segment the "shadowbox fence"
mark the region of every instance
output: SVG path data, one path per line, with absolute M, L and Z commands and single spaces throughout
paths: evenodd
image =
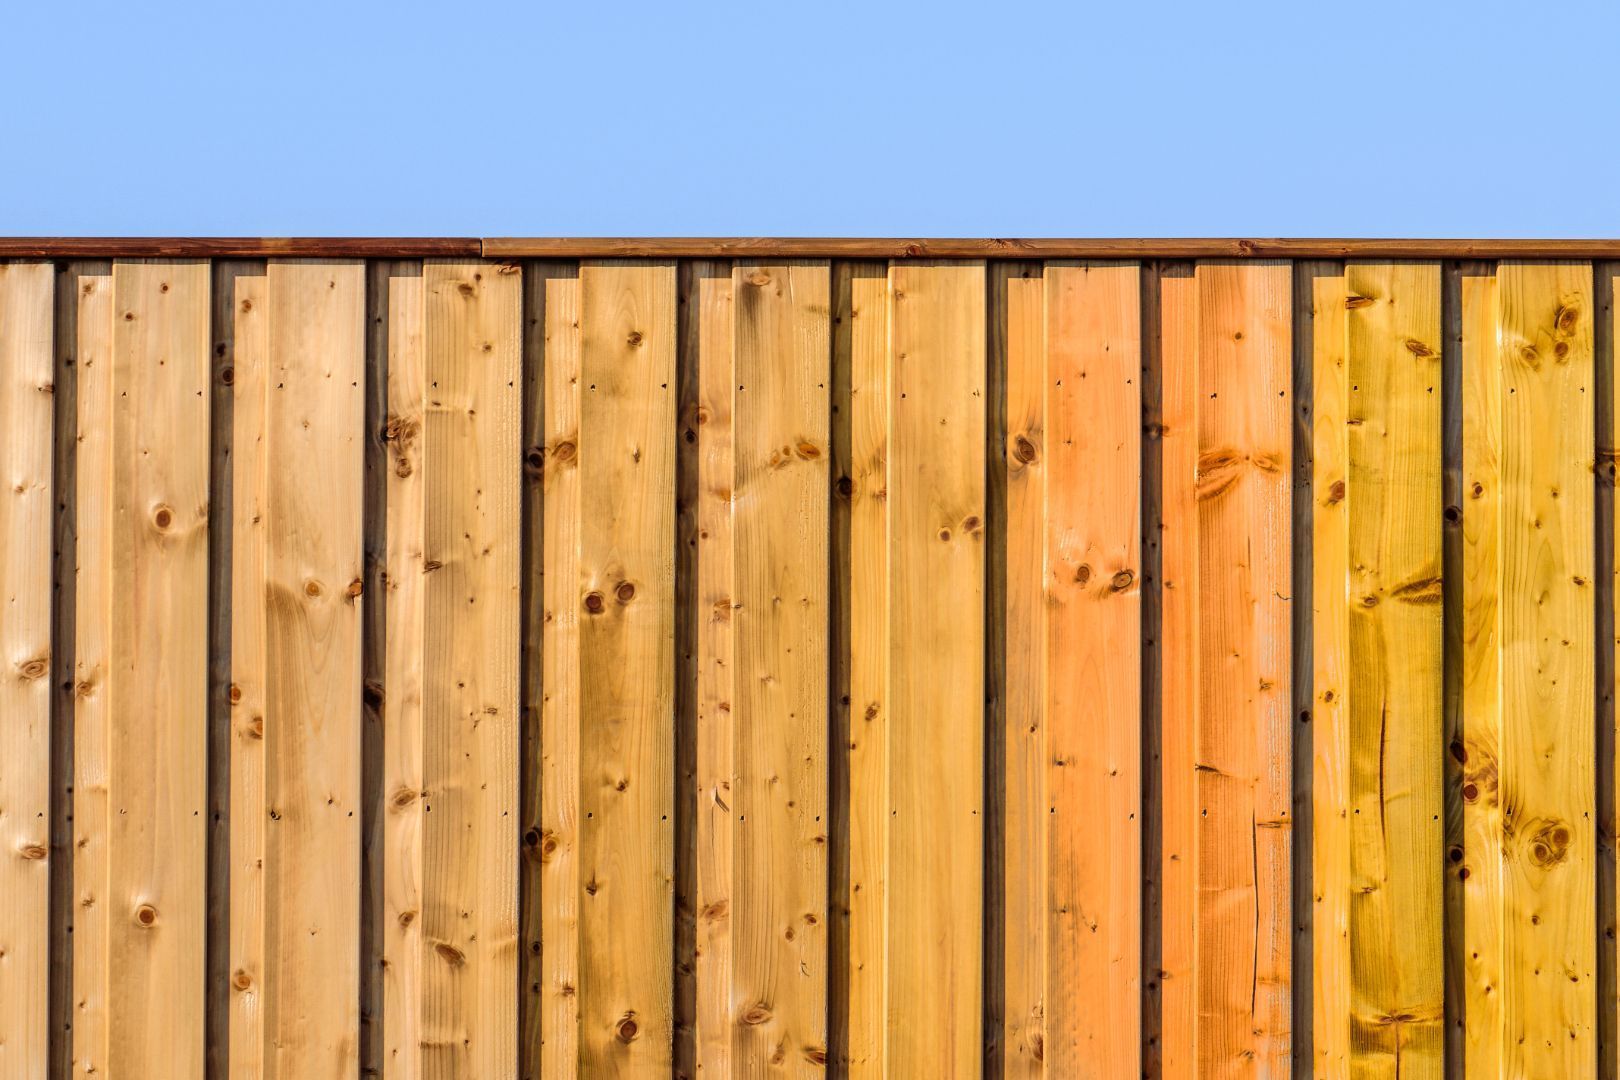
M 490 241 L 0 241 L 0 820 L 0 1078 L 332 1077 L 1581 1076 L 1615 1074 L 1613 300 L 1620 246 L 1370 242 Z

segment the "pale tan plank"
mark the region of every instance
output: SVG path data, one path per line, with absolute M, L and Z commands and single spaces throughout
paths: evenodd
M 113 511 L 113 349 L 114 287 L 110 270 L 76 278 L 78 397 L 77 403 L 74 681 L 74 931 L 72 1011 L 73 1075 L 76 1079 L 106 1076 L 110 1053 L 109 950 L 111 917 L 110 778 Z
M 886 1076 L 891 1062 L 887 1033 L 890 946 L 887 936 L 890 834 L 890 595 L 888 583 L 891 533 L 889 513 L 891 381 L 889 371 L 889 308 L 887 275 L 862 267 L 853 270 L 850 285 L 850 404 L 851 410 L 850 609 L 849 861 L 848 1068 L 854 1080 L 872 1080 Z
M 269 491 L 271 449 L 268 426 L 271 379 L 279 378 L 270 353 L 270 308 L 268 281 L 263 274 L 235 277 L 233 339 L 231 583 L 230 790 L 230 968 L 229 1063 L 232 1074 L 258 1078 L 266 1074 L 266 1028 L 272 988 L 267 932 L 268 837 L 271 805 L 267 773 L 266 726 L 270 703 L 268 559 L 271 529 Z
M 735 659 L 733 821 L 733 1033 L 740 1073 L 809 1076 L 824 1073 L 827 1051 L 828 586 L 830 415 L 830 269 L 827 263 L 741 264 L 734 270 L 734 479 L 732 485 Z
M 1046 266 L 1045 377 L 1048 476 L 1042 601 L 1046 608 L 1046 754 L 1048 809 L 1045 839 L 1050 860 L 1045 1058 L 1054 1075 L 1110 1077 L 1140 1073 L 1141 754 L 1140 467 L 1140 269 L 1134 264 L 1050 265 Z
M 891 264 L 889 524 L 889 824 L 887 932 L 889 956 L 888 1069 L 899 1075 L 954 1075 L 975 1071 L 980 1064 L 983 782 L 985 424 L 985 269 L 982 263 L 906 263 Z
M 734 280 L 731 269 L 708 265 L 696 280 L 698 312 L 697 512 L 697 739 L 696 990 L 696 1049 L 698 1068 L 718 1077 L 733 1074 L 735 941 L 734 816 L 738 811 L 735 775 L 737 692 L 735 633 L 736 588 L 733 507 L 736 467 L 734 404 L 736 393 Z
M 992 289 L 1002 295 L 1006 349 L 1006 497 L 1005 676 L 1005 842 L 1003 900 L 1005 939 L 1002 1067 L 1007 1078 L 1043 1076 L 1046 1066 L 1046 984 L 1049 898 L 1048 843 L 1046 667 L 1048 658 L 1044 566 L 1048 477 L 1046 407 L 1046 284 L 1040 268 L 1002 263 L 993 267 Z
M 580 292 L 578 278 L 548 282 L 545 311 L 545 451 L 543 469 L 543 581 L 541 763 L 542 1044 L 539 1048 L 541 1076 L 574 1077 L 579 1068 L 580 964 L 580 699 L 580 621 L 584 612 L 579 601 L 580 469 Z
M 589 263 L 581 266 L 581 331 L 579 572 L 575 602 L 580 608 L 580 668 L 581 940 L 580 977 L 581 1071 L 593 1075 L 648 1075 L 669 1070 L 672 1058 L 673 826 L 675 378 L 676 326 L 675 269 L 672 263 Z
M 0 897 L 0 1021 L 0 1075 L 43 1076 L 47 1068 L 51 801 L 51 590 L 52 476 L 54 268 L 50 263 L 0 263 L 0 483 L 0 687 Z
M 1501 607 L 1503 716 L 1499 788 L 1505 835 L 1503 949 L 1505 1073 L 1511 1075 L 1591 1075 L 1596 1067 L 1594 759 L 1593 520 L 1593 303 L 1591 266 L 1584 263 L 1503 263 L 1497 276 L 1497 337 L 1502 385 Z
M 422 1051 L 424 1077 L 508 1076 L 516 1072 L 517 1011 L 519 728 L 521 472 L 521 277 L 518 268 L 483 262 L 430 261 L 424 265 L 424 352 L 427 381 L 423 435 L 424 498 L 423 819 L 423 973 Z
M 1201 657 L 1199 646 L 1199 522 L 1196 482 L 1199 444 L 1198 283 L 1191 267 L 1174 267 L 1160 272 L 1160 354 L 1162 367 L 1161 498 L 1161 758 L 1162 816 L 1161 865 L 1160 1056 L 1163 1077 L 1187 1079 L 1196 1075 L 1197 986 L 1195 979 L 1196 933 L 1199 905 L 1196 855 L 1198 774 L 1195 769 Z
M 1348 716 L 1351 828 L 1351 1069 L 1357 1076 L 1439 1077 L 1443 1070 L 1444 1019 L 1442 730 L 1440 268 L 1437 263 L 1352 263 L 1346 267 L 1346 299 L 1348 575 L 1339 587 L 1348 590 Z
M 1197 485 L 1199 504 L 1199 715 L 1196 741 L 1199 815 L 1196 841 L 1200 900 L 1197 963 L 1199 1024 L 1196 1035 L 1200 1074 L 1282 1076 L 1290 1063 L 1290 649 L 1291 267 L 1284 263 L 1199 263 L 1199 449 Z
M 1313 1005 L 1314 1075 L 1325 1080 L 1346 1080 L 1350 1075 L 1350 1020 L 1352 1013 L 1350 939 L 1352 892 L 1350 818 L 1350 748 L 1347 705 L 1350 670 L 1348 584 L 1350 569 L 1348 510 L 1349 449 L 1348 444 L 1349 373 L 1345 353 L 1345 281 L 1342 274 L 1312 278 L 1312 440 L 1313 686 L 1312 690 L 1313 906 Z
M 1465 1061 L 1470 1076 L 1500 1076 L 1505 1052 L 1503 1017 L 1503 821 L 1500 795 L 1502 738 L 1501 627 L 1502 473 L 1502 363 L 1497 341 L 1496 280 L 1489 276 L 1470 276 L 1462 279 L 1462 331 L 1461 376 L 1463 435 L 1462 683 L 1463 864 L 1458 870 L 1463 882 L 1463 922 L 1460 945 L 1466 978 L 1463 1008 Z
M 384 592 L 371 600 L 385 607 L 382 793 L 383 892 L 381 914 L 383 1073 L 388 1080 L 418 1080 L 423 1075 L 421 1050 L 425 965 L 430 962 L 423 940 L 424 864 L 424 705 L 425 595 L 426 483 L 424 425 L 427 402 L 425 338 L 425 279 L 420 263 L 372 264 L 375 317 L 385 321 L 386 352 L 379 359 L 386 374 L 386 412 L 383 434 L 387 451 Z
M 206 785 L 210 272 L 206 261 L 119 261 L 114 264 L 111 485 L 112 525 L 108 751 L 110 804 L 108 1075 L 157 1075 L 182 1080 L 202 1076 L 206 878 Z

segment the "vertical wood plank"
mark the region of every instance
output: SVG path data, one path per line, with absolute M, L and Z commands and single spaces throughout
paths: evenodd
M 74 942 L 72 965 L 73 1078 L 105 1076 L 110 1056 L 109 951 L 111 908 L 110 761 L 113 514 L 111 504 L 113 457 L 113 350 L 114 288 L 110 264 L 100 273 L 87 273 L 76 279 L 77 339 L 75 343 L 77 372 L 76 521 L 74 559 L 75 596 L 73 864 Z
M 888 583 L 891 536 L 889 510 L 891 388 L 888 357 L 891 319 L 887 273 L 882 267 L 852 267 L 849 305 L 851 490 L 850 501 L 849 654 L 850 727 L 848 745 L 849 806 L 848 997 L 848 1069 L 856 1079 L 885 1077 L 890 1066 L 887 1030 L 890 995 L 887 927 L 890 787 L 889 627 L 891 599 Z
M 202 1076 L 206 913 L 206 785 L 210 274 L 206 261 L 119 261 L 114 264 L 110 410 L 83 420 L 111 427 L 110 469 L 94 483 L 81 485 L 81 522 L 110 506 L 112 521 L 107 525 L 108 593 L 89 597 L 92 610 L 77 628 L 93 642 L 81 655 L 107 657 L 103 686 L 83 687 L 81 694 L 106 693 L 108 822 L 107 912 L 106 1075 L 158 1075 L 183 1079 Z
M 1214 1076 L 1255 1072 L 1267 1076 L 1286 1074 L 1290 1059 L 1290 649 L 1291 267 L 1285 263 L 1198 264 L 1199 448 L 1197 468 L 1200 677 L 1195 766 L 1198 776 L 1198 1051 L 1200 1072 Z
M 1358 1075 L 1439 1077 L 1443 1066 L 1443 868 L 1441 536 L 1441 279 L 1436 263 L 1355 264 L 1346 268 L 1347 486 L 1345 492 L 1348 576 L 1331 585 L 1348 592 L 1346 677 L 1351 859 L 1350 949 L 1352 1070 Z
M 424 1077 L 505 1076 L 516 1074 L 518 890 L 521 469 L 521 276 L 516 266 L 435 260 L 424 265 L 424 562 L 423 757 L 422 1052 Z
M 1047 707 L 1047 608 L 1044 595 L 1048 471 L 1046 404 L 1046 286 L 1041 266 L 1001 263 L 992 267 L 992 296 L 1004 324 L 1006 387 L 1006 478 L 1005 506 L 1006 554 L 1004 609 L 996 614 L 1005 626 L 1004 771 L 1002 908 L 1004 935 L 1002 1074 L 1007 1080 L 1042 1076 L 1046 1067 L 1046 1016 L 1049 886 Z
M 0 481 L 5 485 L 0 494 L 0 894 L 7 898 L 0 905 L 0 1074 L 20 1076 L 44 1075 L 47 1068 L 51 801 L 51 582 L 53 502 L 54 267 L 49 263 L 0 263 Z
M 695 937 L 697 991 L 696 1048 L 698 1067 L 715 1076 L 733 1073 L 735 927 L 734 849 L 733 815 L 738 811 L 735 788 L 735 611 L 737 606 L 732 506 L 736 481 L 736 433 L 733 414 L 737 373 L 733 357 L 736 323 L 734 274 L 730 267 L 707 266 L 697 279 L 698 386 L 697 613 L 696 767 L 698 784 Z
M 1135 264 L 1047 265 L 1045 367 L 1047 486 L 1041 602 L 1046 609 L 1045 762 L 1049 803 L 1044 841 L 1049 849 L 1047 986 L 1045 1058 L 1056 1076 L 1136 1075 L 1140 1070 L 1141 867 L 1140 612 L 1140 270 Z
M 1196 1075 L 1198 1011 L 1195 975 L 1199 902 L 1197 875 L 1197 738 L 1200 653 L 1198 646 L 1199 578 L 1199 520 L 1196 481 L 1199 445 L 1198 282 L 1192 267 L 1166 267 L 1159 278 L 1160 350 L 1162 371 L 1161 492 L 1161 761 L 1160 1034 L 1161 1076 L 1186 1079 Z
M 985 270 L 982 263 L 918 263 L 893 263 L 890 270 L 890 450 L 887 495 L 890 530 L 888 653 L 889 708 L 888 993 L 888 1069 L 900 1074 L 949 1075 L 974 1071 L 979 1063 L 982 908 L 983 675 L 985 463 Z
M 1313 609 L 1312 780 L 1313 968 L 1313 1070 L 1323 1080 L 1344 1080 L 1350 1076 L 1350 1022 L 1352 1013 L 1350 918 L 1352 895 L 1350 816 L 1350 744 L 1347 709 L 1350 662 L 1348 595 L 1350 567 L 1348 512 L 1349 451 L 1348 446 L 1349 371 L 1345 354 L 1346 281 L 1342 273 L 1312 278 L 1313 496 L 1312 513 Z
M 581 266 L 581 333 L 579 571 L 574 603 L 581 608 L 579 637 L 581 858 L 580 1057 L 582 1071 L 595 1075 L 642 1075 L 671 1068 L 672 1036 L 673 713 L 676 282 L 673 264 L 593 262 Z
M 1476 797 L 1496 796 L 1503 816 L 1504 1072 L 1515 1075 L 1588 1075 L 1595 1069 L 1595 954 L 1593 596 L 1593 306 L 1591 266 L 1583 263 L 1503 263 L 1497 272 L 1497 334 L 1501 396 L 1501 752 L 1497 790 L 1477 784 Z
M 580 577 L 580 284 L 577 276 L 548 282 L 545 301 L 543 519 L 541 547 L 544 620 L 541 628 L 542 674 L 540 786 L 541 790 L 540 887 L 541 919 L 541 1013 L 540 1076 L 575 1077 L 580 1064 L 580 868 L 582 824 L 580 810 L 580 621 L 584 613 L 577 594 Z
M 1470 1075 L 1500 1076 L 1505 1047 L 1503 1021 L 1503 861 L 1499 763 L 1502 749 L 1501 622 L 1502 403 L 1500 354 L 1496 338 L 1496 280 L 1488 275 L 1465 276 L 1461 282 L 1463 453 L 1462 682 L 1463 861 L 1458 871 L 1463 885 L 1461 948 L 1465 972 L 1463 1057 Z
M 358 1069 L 361 533 L 365 342 L 365 271 L 360 262 L 273 260 L 263 279 L 239 278 L 237 303 L 232 637 L 233 933 L 241 951 L 229 975 L 233 991 L 232 1072 L 247 1076 L 344 1076 Z
M 727 492 L 732 590 L 713 614 L 731 624 L 729 683 L 715 709 L 730 717 L 731 766 L 728 780 L 731 813 L 715 819 L 732 834 L 730 925 L 732 970 L 728 1016 L 736 1069 L 751 1076 L 778 1069 L 793 1075 L 817 1075 L 825 1069 L 827 1041 L 827 680 L 830 314 L 830 275 L 827 263 L 738 264 L 732 282 L 735 328 L 728 386 L 733 444 L 728 473 L 713 478 L 716 500 Z

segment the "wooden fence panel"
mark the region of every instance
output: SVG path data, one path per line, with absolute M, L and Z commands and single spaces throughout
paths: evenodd
M 1614 389 L 1611 293 L 1586 262 L 1424 262 L 1348 246 L 1319 262 L 830 261 L 717 249 L 701 261 L 294 258 L 265 247 L 250 261 L 0 262 L 0 893 L 0 1076 L 691 1076 L 1283 1076 L 1594 1075 L 1613 1060 L 1612 711 L 1613 535 L 1607 477 Z
M 359 1068 L 360 667 L 361 529 L 366 287 L 363 263 L 272 260 L 264 277 L 236 277 L 233 383 L 232 772 L 232 1074 L 244 1076 L 345 1076 Z
M 51 622 L 52 478 L 54 267 L 49 263 L 0 264 L 0 475 L 6 487 L 0 494 L 0 896 L 7 898 L 0 905 L 0 1075 L 44 1075 L 47 1060 L 46 1017 L 50 955 Z

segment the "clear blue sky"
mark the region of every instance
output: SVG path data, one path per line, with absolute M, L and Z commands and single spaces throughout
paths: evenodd
M 802 0 L 310 2 L 36 0 L 0 10 L 5 107 L 0 113 L 0 234 L 455 235 L 1201 235 L 1620 236 L 1620 4 L 1397 0 L 1255 2 Z

